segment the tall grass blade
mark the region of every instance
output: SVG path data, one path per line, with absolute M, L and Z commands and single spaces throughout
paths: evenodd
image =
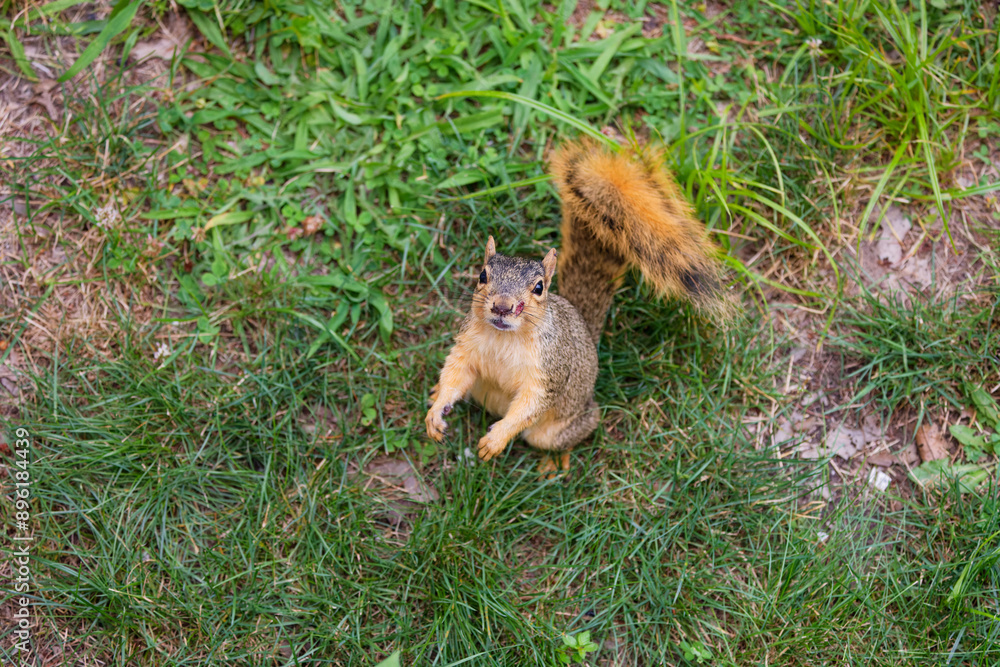
M 621 149 L 616 142 L 588 124 L 572 116 L 544 103 L 512 93 L 501 91 L 482 91 L 464 90 L 447 93 L 436 98 L 438 100 L 453 98 L 483 98 L 500 99 L 525 105 L 542 112 L 559 121 L 567 124 L 585 134 L 603 143 L 617 152 Z

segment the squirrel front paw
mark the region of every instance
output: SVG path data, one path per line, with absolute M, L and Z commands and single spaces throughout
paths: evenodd
M 478 454 L 483 461 L 488 461 L 501 453 L 507 445 L 507 441 L 494 433 L 491 426 L 490 430 L 480 440 L 478 444 Z
M 447 429 L 447 424 L 443 419 L 451 410 L 452 405 L 446 405 L 437 411 L 433 407 L 428 412 L 425 419 L 427 434 L 430 438 L 438 442 L 441 442 Z

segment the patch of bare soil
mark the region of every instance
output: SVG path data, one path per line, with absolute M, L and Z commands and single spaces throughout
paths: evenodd
M 827 313 L 814 311 L 794 303 L 794 299 L 776 292 L 769 295 L 769 307 L 775 329 L 792 341 L 792 350 L 785 360 L 783 393 L 789 398 L 786 415 L 772 419 L 764 431 L 783 456 L 818 460 L 829 458 L 828 484 L 817 490 L 826 504 L 845 496 L 886 494 L 905 498 L 919 491 L 908 473 L 925 461 L 946 457 L 956 462 L 962 455 L 960 444 L 948 435 L 948 427 L 969 417 L 957 411 L 923 416 L 923 427 L 918 430 L 918 408 L 906 405 L 892 414 L 877 414 L 871 407 L 850 404 L 858 389 L 850 375 L 858 366 L 849 359 L 822 349 Z M 863 291 L 886 303 L 894 302 L 906 307 L 916 298 L 945 306 L 954 300 L 959 308 L 988 308 L 989 295 L 985 288 L 998 280 L 995 267 L 1000 265 L 995 239 L 1000 231 L 1000 205 L 995 197 L 978 195 L 954 201 L 947 234 L 935 208 L 895 202 L 887 207 L 880 222 L 877 209 L 862 234 L 862 226 L 841 222 L 844 235 L 839 239 L 826 239 L 844 274 L 844 298 L 859 303 Z M 967 188 L 985 182 L 1000 182 L 1000 155 L 992 165 L 967 164 L 954 176 L 957 186 Z M 821 283 L 810 287 L 835 293 L 834 272 L 820 268 L 811 272 Z
M 872 238 L 863 240 L 851 272 L 850 294 L 858 294 L 862 285 L 871 293 L 909 305 L 916 291 L 936 302 L 943 302 L 957 293 L 967 300 L 975 300 L 982 285 L 992 278 L 989 265 L 982 260 L 991 257 L 996 260 L 996 252 L 982 232 L 984 227 L 998 229 L 992 213 L 997 210 L 995 200 L 991 204 L 985 197 L 973 197 L 954 213 L 949 225 L 950 240 L 938 215 L 934 212 L 928 222 L 915 219 L 897 204 L 888 207 Z M 874 228 L 877 218 L 873 214 L 871 223 Z
M 140 261 L 134 275 L 106 275 L 100 261 L 110 234 L 122 234 L 129 221 L 121 219 L 130 177 L 107 174 L 110 138 L 101 146 L 92 137 L 114 133 L 122 117 L 134 118 L 155 111 L 151 100 L 170 93 L 166 87 L 171 57 L 182 51 L 195 31 L 186 17 L 173 13 L 159 21 L 136 18 L 134 25 L 145 23 L 149 34 L 136 42 L 126 63 L 120 63 L 120 48 L 110 49 L 72 80 L 60 84 L 56 79 L 78 56 L 89 40 L 63 36 L 18 34 L 36 80 L 23 77 L 15 65 L 0 73 L 0 314 L 0 393 L 0 415 L 13 418 L 31 390 L 26 373 L 38 373 L 48 355 L 61 346 L 80 345 L 90 354 L 106 358 L 112 357 L 122 334 L 118 324 L 125 317 L 140 327 L 151 321 L 155 304 L 163 298 L 153 286 L 159 275 L 150 261 Z M 110 13 L 110 3 L 75 5 L 60 16 L 66 22 L 98 20 Z M 68 191 L 77 194 L 86 189 L 98 204 L 84 214 L 60 200 Z M 88 165 L 72 163 L 89 150 Z M 140 248 L 156 239 L 133 241 Z M 131 179 L 144 178 L 137 168 Z M 155 137 L 144 137 L 157 149 Z

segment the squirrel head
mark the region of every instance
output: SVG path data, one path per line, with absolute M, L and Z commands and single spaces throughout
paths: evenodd
M 524 326 L 530 326 L 538 322 L 544 313 L 549 290 L 556 267 L 556 250 L 552 248 L 541 262 L 497 254 L 494 238 L 490 236 L 486 246 L 485 259 L 473 301 L 473 312 L 480 321 L 500 331 L 518 331 Z

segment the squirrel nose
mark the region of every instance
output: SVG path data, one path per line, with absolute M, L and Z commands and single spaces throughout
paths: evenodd
M 513 300 L 508 298 L 503 298 L 499 297 L 494 299 L 491 309 L 492 313 L 499 316 L 505 316 L 510 315 L 513 311 Z

